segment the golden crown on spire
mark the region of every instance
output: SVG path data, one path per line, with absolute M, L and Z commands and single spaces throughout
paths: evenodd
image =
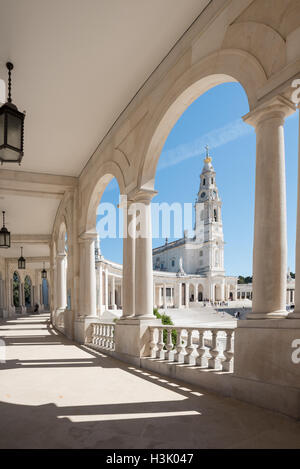
M 211 163 L 212 159 L 210 155 L 209 157 L 209 149 L 208 145 L 205 146 L 206 152 L 206 158 L 204 159 L 204 163 Z

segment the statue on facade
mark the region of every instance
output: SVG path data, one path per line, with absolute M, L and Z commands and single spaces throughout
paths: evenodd
M 185 272 L 183 268 L 183 261 L 182 257 L 180 257 L 179 262 L 179 270 L 177 274 L 178 276 L 185 275 Z

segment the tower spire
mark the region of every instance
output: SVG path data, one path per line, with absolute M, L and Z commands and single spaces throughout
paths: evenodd
M 212 159 L 210 155 L 209 154 L 209 147 L 206 143 L 205 147 L 206 151 L 206 158 L 204 159 L 204 163 L 211 163 Z

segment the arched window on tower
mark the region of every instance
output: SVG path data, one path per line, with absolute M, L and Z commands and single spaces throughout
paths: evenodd
M 214 209 L 214 221 L 217 222 L 218 221 L 217 216 L 217 211 L 218 210 Z
M 205 186 L 206 181 L 204 177 L 203 182 L 203 186 Z

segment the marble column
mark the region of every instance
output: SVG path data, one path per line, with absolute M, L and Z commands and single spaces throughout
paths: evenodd
M 115 309 L 117 308 L 116 303 L 116 299 L 115 282 L 115 278 L 113 274 L 112 276 L 111 282 L 112 296 L 112 309 L 116 310 Z
M 162 303 L 162 288 L 163 287 L 159 286 L 158 291 L 158 307 L 161 307 Z
M 188 283 L 186 283 L 186 298 L 185 305 L 187 309 L 189 307 L 190 293 L 190 284 Z
M 194 302 L 197 303 L 198 301 L 198 285 L 196 284 L 194 284 Z
M 286 219 L 286 191 L 285 168 L 284 131 L 284 118 L 295 110 L 294 106 L 289 101 L 282 97 L 275 97 L 266 105 L 262 105 L 244 117 L 244 121 L 255 127 L 256 133 L 256 166 L 255 199 L 254 239 L 253 256 L 253 294 L 252 313 L 248 314 L 247 319 L 281 318 L 287 316 L 286 307 L 287 246 Z
M 297 206 L 297 221 L 296 244 L 296 251 L 295 270 L 296 274 L 295 279 L 295 285 L 294 302 L 295 304 L 294 311 L 288 315 L 288 318 L 300 319 L 300 115 L 299 116 L 299 123 L 298 144 L 299 148 L 298 149 L 298 183 Z M 300 104 L 299 107 L 299 115 L 300 113 Z
M 62 311 L 66 309 L 67 303 L 67 298 L 66 275 L 66 256 L 65 252 L 57 253 L 56 260 L 56 275 L 57 287 L 56 302 L 57 300 L 56 308 L 58 311 Z M 40 303 L 41 305 L 41 300 Z
M 153 286 L 152 257 L 152 239 L 151 216 L 151 199 L 155 193 L 152 191 L 140 191 L 134 198 L 134 208 L 136 219 L 135 261 L 135 318 L 142 319 L 150 319 L 154 318 L 153 311 L 153 294 L 152 290 Z
M 166 284 L 163 284 L 163 308 L 166 309 L 167 309 L 167 304 L 166 289 Z
M 182 308 L 182 285 L 181 281 L 178 285 L 178 307 L 179 309 Z
M 98 310 L 100 317 L 103 313 L 103 268 L 101 263 L 100 262 L 98 269 L 99 269 L 98 282 L 98 289 L 99 293 L 98 300 Z
M 95 241 L 97 238 L 97 234 L 91 233 L 87 233 L 82 236 L 82 242 L 84 249 L 84 279 L 80 279 L 84 282 L 85 286 L 84 303 L 84 315 L 88 317 L 97 317 L 96 300 L 96 281 L 95 258 Z
M 109 300 L 108 281 L 108 269 L 106 266 L 105 271 L 105 309 L 107 312 L 108 308 Z
M 124 222 L 123 237 L 123 269 L 122 292 L 122 318 L 127 318 L 134 315 L 135 309 L 135 212 L 131 202 L 126 200 L 126 202 L 123 206 Z

